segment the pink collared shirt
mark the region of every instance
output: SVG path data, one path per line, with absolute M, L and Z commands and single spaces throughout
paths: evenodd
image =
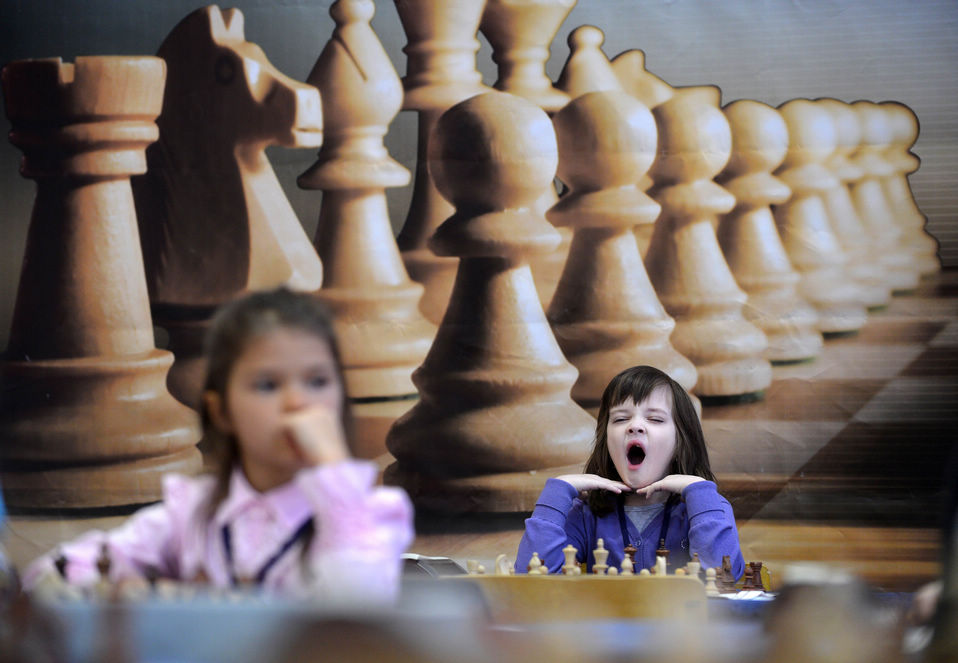
M 349 460 L 302 470 L 293 481 L 264 493 L 255 491 L 238 468 L 233 471 L 228 495 L 209 519 L 206 505 L 215 482 L 212 476 L 189 477 L 175 474 L 163 478 L 163 501 L 140 510 L 119 527 L 109 531 L 91 531 L 57 549 L 68 559 L 66 574 L 71 585 L 91 585 L 100 578 L 96 565 L 104 541 L 109 547 L 111 581 L 145 575 L 151 567 L 162 577 L 186 581 L 203 578 L 215 587 L 230 587 L 234 578 L 254 578 L 266 567 L 262 590 L 286 596 L 328 598 L 338 601 L 389 602 L 397 596 L 402 565 L 400 556 L 413 540 L 412 505 L 402 489 L 374 485 L 378 471 L 371 461 Z M 24 574 L 24 586 L 29 590 L 45 573 L 54 572 L 54 551 L 31 563 Z M 313 516 L 315 532 L 306 554 L 295 537 L 302 524 Z M 228 527 L 231 551 L 224 544 L 223 529 Z M 293 539 L 293 546 L 276 557 L 284 544 Z

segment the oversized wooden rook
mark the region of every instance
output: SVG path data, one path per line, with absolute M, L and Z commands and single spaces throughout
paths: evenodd
M 833 184 L 821 193 L 831 228 L 846 258 L 845 271 L 859 287 L 862 303 L 869 309 L 876 309 L 887 305 L 891 299 L 891 291 L 881 262 L 876 259 L 874 243 L 870 233 L 866 231 L 851 197 L 849 186 L 864 177 L 864 172 L 850 157 L 859 147 L 861 140 L 861 129 L 857 114 L 848 103 L 835 99 L 824 98 L 815 100 L 817 104 L 825 108 L 833 120 L 836 138 L 836 148 L 824 163 L 834 178 Z
M 347 395 L 355 400 L 356 442 L 364 445 L 359 455 L 371 457 L 383 454 L 386 431 L 394 420 L 410 406 L 401 399 L 418 395 L 411 379 L 412 371 L 422 363 L 437 328 L 418 311 L 423 286 L 410 280 L 403 263 L 390 225 L 384 189 L 409 183 L 409 171 L 393 160 L 384 149 L 383 136 L 402 105 L 402 84 L 381 44 L 369 23 L 376 9 L 372 0 L 337 0 L 329 10 L 337 26 L 307 80 L 323 92 L 324 143 L 316 163 L 298 179 L 299 187 L 324 191 L 314 244 L 324 266 L 324 282 L 317 294 L 331 309 L 342 355 Z
M 402 109 L 418 111 L 418 133 L 417 160 L 410 207 L 397 241 L 409 276 L 426 287 L 419 306 L 427 319 L 436 324 L 440 322 L 447 305 L 455 276 L 457 264 L 454 258 L 437 256 L 428 248 L 428 241 L 441 223 L 453 213 L 453 208 L 438 192 L 429 174 L 427 162 L 428 139 L 439 116 L 452 105 L 479 93 L 489 91 L 476 67 L 475 57 L 480 45 L 476 37 L 485 3 L 477 0 L 395 0 L 396 8 L 408 41 L 403 50 L 407 57 L 406 75 L 402 80 L 405 92 Z
M 786 202 L 792 193 L 786 184 L 770 173 L 785 159 L 788 147 L 788 131 L 784 120 L 774 108 L 753 100 L 739 100 L 722 108 L 732 131 L 731 159 L 716 181 L 734 195 L 737 204 L 730 213 L 721 217 L 717 232 L 719 243 L 737 283 L 749 295 L 743 315 L 765 332 L 769 343 L 765 356 L 773 362 L 798 361 L 817 357 L 823 345 L 823 338 L 818 330 L 815 310 L 796 292 L 800 276 L 792 267 L 778 233 L 769 205 Z
M 646 363 L 662 369 L 689 391 L 698 379 L 694 365 L 674 349 L 668 339 L 676 324 L 661 305 L 649 280 L 632 230 L 635 225 L 654 223 L 661 207 L 638 188 L 638 182 L 656 157 L 656 122 L 648 109 L 625 92 L 591 92 L 574 99 L 554 117 L 559 149 L 558 175 L 571 188 L 546 215 L 554 225 L 574 229 L 568 260 L 547 314 L 563 353 L 580 372 L 571 396 L 586 409 L 596 410 L 607 383 L 626 366 Z
M 430 140 L 429 163 L 437 186 L 457 211 L 438 228 L 429 245 L 437 254 L 460 257 L 452 296 L 430 352 L 412 377 L 422 397 L 388 432 L 387 447 L 398 461 L 386 469 L 385 481 L 406 487 L 419 507 L 429 510 L 460 511 L 530 511 L 545 478 L 578 465 L 588 452 L 596 421 L 570 398 L 577 371 L 561 353 L 538 299 L 527 260 L 530 254 L 553 250 L 558 242 L 558 232 L 529 206 L 555 175 L 557 160 L 556 136 L 548 116 L 529 101 L 497 91 L 469 98 L 449 109 L 440 119 Z
M 918 138 L 919 132 L 918 118 L 907 105 L 893 101 L 879 103 L 879 108 L 884 112 L 891 127 L 891 140 L 885 154 L 895 171 L 882 180 L 886 195 L 902 233 L 902 242 L 913 257 L 913 263 L 920 276 L 928 276 L 940 270 L 940 263 L 938 259 L 938 243 L 926 230 L 927 219 L 918 207 L 908 182 L 908 175 L 919 169 L 920 161 L 910 150 Z
M 194 472 L 201 468 L 195 414 L 175 400 L 166 389 L 166 376 L 174 357 L 168 352 L 156 349 L 129 177 L 146 170 L 144 149 L 157 138 L 156 117 L 161 109 L 165 68 L 159 57 L 78 57 L 74 65 L 57 59 L 16 61 L 4 67 L 2 78 L 7 114 L 12 124 L 10 141 L 24 152 L 20 173 L 38 182 L 7 351 L 0 365 L 3 398 L 0 407 L 0 474 L 7 503 L 15 507 L 49 509 L 98 507 L 153 502 L 161 496 L 160 478 L 167 471 Z
M 884 267 L 888 283 L 894 293 L 910 292 L 918 286 L 920 272 L 914 263 L 911 251 L 906 248 L 901 227 L 890 204 L 884 185 L 888 178 L 897 174 L 896 166 L 887 158 L 886 153 L 893 140 L 892 127 L 886 115 L 877 103 L 859 100 L 851 105 L 857 113 L 862 131 L 862 142 L 855 156 L 855 162 L 864 172 L 864 176 L 851 185 L 851 194 L 862 221 L 872 236 L 874 254 Z
M 703 398 L 753 398 L 761 395 L 771 382 L 771 365 L 764 355 L 768 342 L 763 332 L 743 317 L 742 310 L 747 298 L 734 279 L 716 238 L 717 216 L 732 211 L 736 199 L 712 180 L 725 166 L 731 155 L 731 127 L 719 107 L 719 92 L 716 87 L 677 88 L 673 97 L 652 110 L 658 129 L 658 152 L 650 172 L 656 184 L 649 192 L 662 206 L 645 258 L 646 267 L 658 297 L 677 324 L 670 341 L 679 352 L 693 362 L 699 374 L 694 393 Z
M 149 173 L 133 181 L 150 298 L 156 323 L 167 330 L 176 360 L 170 376 L 171 391 L 185 403 L 195 406 L 203 377 L 202 339 L 214 308 L 244 292 L 285 285 L 298 290 L 314 290 L 322 284 L 322 265 L 281 187 L 265 153 L 266 146 L 317 147 L 322 143 L 322 109 L 317 89 L 291 79 L 275 69 L 258 46 L 245 40 L 243 14 L 238 10 L 209 6 L 191 13 L 170 32 L 158 51 L 169 67 L 163 109 L 158 121 L 161 140 L 148 150 Z
M 479 27 L 493 47 L 493 59 L 498 65 L 497 89 L 526 98 L 550 114 L 562 108 L 570 99 L 569 93 L 555 87 L 544 71 L 550 52 L 550 46 L 560 26 L 575 4 L 577 0 L 488 0 Z M 547 306 L 554 293 L 567 257 L 572 232 L 565 228 L 560 228 L 561 241 L 556 250 L 542 256 L 530 256 L 530 265 L 542 305 Z M 544 214 L 559 199 L 554 184 L 549 182 L 535 203 L 537 211 Z
M 792 198 L 774 208 L 776 224 L 792 265 L 801 276 L 799 291 L 816 309 L 819 316 L 818 329 L 824 333 L 844 333 L 858 331 L 865 323 L 866 313 L 861 290 L 845 271 L 847 259 L 832 229 L 821 193 L 835 186 L 838 180 L 823 165 L 836 148 L 835 125 L 827 110 L 814 102 L 806 99 L 795 99 L 780 106 L 779 110 L 786 121 L 790 140 L 786 158 L 776 173 L 792 189 Z

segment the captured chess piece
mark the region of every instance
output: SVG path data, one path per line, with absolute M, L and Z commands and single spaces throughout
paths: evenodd
M 920 276 L 928 276 L 939 271 L 941 266 L 938 257 L 938 242 L 926 230 L 927 219 L 918 207 L 908 182 L 908 175 L 918 170 L 921 161 L 910 150 L 918 138 L 919 132 L 918 118 L 908 106 L 894 101 L 880 102 L 879 107 L 885 114 L 890 127 L 891 139 L 884 155 L 895 171 L 883 179 L 882 183 L 890 206 L 902 232 L 902 243 L 913 259 L 913 264 Z
M 851 105 L 857 114 L 862 131 L 862 139 L 859 149 L 854 156 L 854 161 L 864 172 L 864 177 L 851 184 L 852 197 L 863 223 L 872 237 L 874 257 L 884 266 L 888 284 L 894 294 L 911 292 L 917 287 L 919 280 L 919 270 L 914 262 L 912 252 L 906 248 L 901 227 L 895 217 L 896 211 L 891 207 L 884 184 L 889 178 L 897 175 L 897 167 L 887 158 L 887 152 L 894 139 L 892 126 L 888 117 L 879 104 L 867 101 L 858 101 Z
M 0 367 L 3 396 L 0 408 L 0 479 L 8 506 L 41 509 L 85 508 L 147 503 L 161 498 L 161 477 L 169 471 L 195 473 L 201 466 L 195 414 L 172 397 L 165 383 L 174 356 L 156 348 L 129 176 L 146 171 L 145 147 L 157 139 L 156 119 L 163 100 L 164 63 L 157 57 L 79 57 L 73 65 L 56 58 L 8 63 L 2 75 L 6 112 L 12 124 L 10 141 L 24 151 L 20 172 L 38 184 L 18 289 L 8 348 Z
M 546 215 L 555 226 L 572 228 L 574 233 L 566 265 L 547 314 L 563 353 L 580 372 L 571 394 L 576 401 L 590 412 L 596 410 L 607 383 L 625 366 L 640 363 L 657 366 L 690 391 L 698 378 L 693 364 L 674 349 L 668 339 L 676 324 L 663 308 L 649 280 L 632 231 L 639 224 L 651 225 L 659 214 L 660 206 L 636 186 L 655 158 L 656 132 L 654 117 L 644 106 L 623 91 L 585 93 L 572 101 L 554 117 L 559 150 L 558 174 L 570 189 Z
M 398 461 L 386 469 L 385 481 L 405 487 L 417 505 L 431 511 L 531 511 L 545 476 L 552 476 L 585 458 L 594 430 L 595 420 L 569 396 L 577 372 L 560 350 L 536 295 L 527 256 L 555 248 L 559 234 L 529 205 L 554 176 L 558 157 L 555 133 L 545 112 L 522 98 L 495 91 L 470 98 L 446 111 L 430 140 L 430 168 L 439 190 L 455 205 L 456 212 L 436 232 L 429 244 L 438 255 L 459 256 L 457 277 L 448 308 L 427 357 L 412 377 L 422 396 L 417 404 L 392 425 L 386 446 Z
M 425 287 L 419 308 L 430 322 L 439 325 L 447 306 L 456 274 L 457 262 L 455 256 L 437 256 L 428 246 L 428 242 L 440 224 L 454 212 L 452 205 L 439 193 L 429 173 L 427 159 L 429 138 L 440 115 L 451 106 L 477 94 L 489 91 L 476 67 L 476 53 L 481 45 L 476 37 L 485 3 L 472 0 L 396 0 L 396 8 L 408 41 L 403 50 L 407 57 L 406 74 L 402 81 L 405 91 L 402 109 L 418 112 L 418 137 L 417 160 L 410 209 L 396 240 L 410 277 Z
M 764 333 L 741 315 L 748 296 L 738 286 L 721 250 L 714 230 L 718 215 L 732 211 L 736 199 L 711 179 L 724 168 L 731 155 L 731 130 L 719 106 L 719 89 L 712 87 L 678 88 L 672 98 L 653 109 L 658 128 L 658 154 L 650 172 L 656 184 L 649 194 L 661 204 L 662 212 L 655 224 L 645 262 L 653 287 L 666 310 L 677 322 L 670 340 L 677 351 L 693 362 L 699 375 L 694 391 L 700 398 L 748 400 L 762 397 L 772 378 L 771 364 L 764 356 L 768 342 Z
M 858 115 L 848 103 L 836 99 L 822 98 L 814 102 L 826 109 L 833 121 L 836 134 L 836 149 L 825 161 L 826 166 L 835 179 L 834 185 L 821 192 L 831 228 L 846 257 L 845 272 L 858 284 L 862 302 L 869 311 L 886 306 L 891 301 L 891 292 L 881 260 L 876 260 L 875 243 L 871 234 L 864 226 L 851 197 L 849 186 L 864 177 L 864 171 L 850 158 L 859 148 L 862 135 Z
M 222 10 L 213 5 L 189 13 L 166 37 L 157 54 L 165 60 L 168 72 L 162 113 L 158 119 L 160 141 L 148 150 L 149 172 L 133 182 L 153 320 L 169 334 L 169 346 L 177 358 L 168 379 L 174 395 L 189 406 L 197 407 L 203 373 L 202 340 L 214 308 L 242 293 L 282 285 L 299 290 L 315 290 L 322 283 L 322 265 L 264 153 L 267 146 L 318 147 L 322 141 L 322 112 L 316 88 L 290 79 L 272 66 L 259 46 L 245 40 L 243 14 L 237 9 Z
M 837 148 L 834 122 L 827 110 L 809 99 L 795 99 L 779 106 L 779 111 L 785 119 L 789 134 L 789 147 L 785 160 L 775 174 L 787 183 L 793 194 L 790 199 L 774 208 L 776 224 L 792 265 L 800 275 L 799 292 L 818 312 L 818 330 L 825 334 L 846 333 L 858 331 L 865 323 L 866 313 L 861 290 L 846 272 L 846 257 L 832 229 L 822 194 L 838 182 L 825 166 L 826 161 Z
M 306 81 L 322 91 L 324 142 L 316 163 L 297 180 L 301 188 L 323 190 L 315 246 L 324 267 L 323 286 L 316 294 L 331 310 L 341 353 L 347 397 L 354 399 L 355 439 L 363 447 L 354 451 L 358 456 L 372 458 L 385 452 L 385 435 L 392 422 L 407 410 L 417 394 L 411 379 L 412 371 L 423 361 L 436 329 L 418 310 L 424 287 L 409 278 L 399 252 L 388 215 L 384 188 L 407 185 L 410 172 L 387 155 L 382 139 L 402 103 L 402 83 L 369 23 L 376 8 L 371 0 L 338 0 L 329 9 L 337 26 Z
M 796 292 L 800 277 L 792 267 L 780 238 L 769 205 L 784 203 L 792 193 L 786 184 L 770 173 L 785 159 L 788 147 L 788 132 L 783 118 L 774 108 L 753 100 L 739 100 L 722 108 L 732 130 L 732 153 L 729 162 L 716 181 L 735 196 L 736 206 L 731 212 L 721 217 L 717 231 L 720 246 L 737 283 L 749 296 L 743 311 L 745 318 L 760 328 L 768 338 L 767 358 L 774 363 L 800 361 L 815 358 L 823 348 L 823 338 L 817 327 L 817 312 Z

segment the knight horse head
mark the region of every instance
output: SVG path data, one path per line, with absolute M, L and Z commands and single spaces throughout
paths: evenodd
M 158 120 L 161 140 L 148 152 L 149 173 L 134 184 L 147 279 L 154 307 L 212 307 L 242 291 L 284 284 L 302 289 L 318 289 L 323 272 L 318 257 L 286 197 L 265 154 L 266 146 L 316 147 L 322 144 L 322 110 L 318 88 L 293 80 L 276 69 L 258 45 L 245 40 L 243 14 L 238 10 L 207 6 L 188 15 L 170 32 L 157 53 L 168 63 L 163 110 Z

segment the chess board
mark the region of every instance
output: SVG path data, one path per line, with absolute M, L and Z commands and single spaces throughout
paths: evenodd
M 703 425 L 721 492 L 729 497 L 735 511 L 745 560 L 763 560 L 770 570 L 773 587 L 780 581 L 784 566 L 791 562 L 818 561 L 840 566 L 864 578 L 870 585 L 891 591 L 910 591 L 939 573 L 942 508 L 949 481 L 954 484 L 956 404 L 958 400 L 958 272 L 948 270 L 922 282 L 915 292 L 897 295 L 886 309 L 871 312 L 864 328 L 857 334 L 826 339 L 824 352 L 812 362 L 774 366 L 774 381 L 762 400 L 749 403 L 714 405 L 703 403 Z M 500 553 L 514 554 L 521 536 L 523 514 L 453 519 L 420 514 L 415 552 L 463 558 L 475 557 L 486 563 Z

